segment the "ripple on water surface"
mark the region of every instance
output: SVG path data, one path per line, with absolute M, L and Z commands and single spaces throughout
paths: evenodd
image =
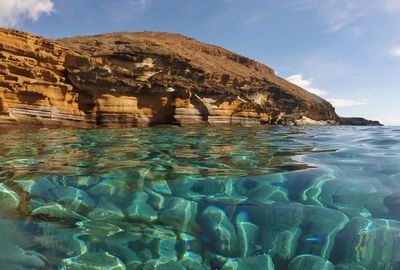
M 208 269 L 241 270 L 331 270 L 400 270 L 400 128 L 378 127 L 337 127 L 303 128 L 270 127 L 248 128 L 177 128 L 171 127 L 121 130 L 49 130 L 0 134 L 0 252 L 0 269 L 146 269 L 195 270 Z

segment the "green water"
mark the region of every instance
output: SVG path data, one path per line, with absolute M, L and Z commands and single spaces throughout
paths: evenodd
M 0 136 L 0 270 L 55 269 L 138 269 L 189 270 L 211 269 L 238 270 L 400 270 L 400 128 L 380 127 L 332 127 L 310 128 L 261 127 L 257 128 L 157 128 L 118 130 L 49 130 L 18 132 L 3 132 Z

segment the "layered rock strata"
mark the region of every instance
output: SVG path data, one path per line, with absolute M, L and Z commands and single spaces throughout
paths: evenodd
M 326 124 L 336 124 L 339 119 L 330 103 L 276 76 L 273 70 L 262 64 L 218 47 L 204 44 L 190 38 L 175 34 L 146 32 L 138 33 L 118 33 L 85 37 L 70 38 L 54 41 L 14 30 L 0 29 L 0 125 L 11 124 L 42 126 L 97 127 L 134 127 L 160 124 L 193 125 L 224 125 L 237 124 L 248 125 L 271 124 L 300 124 L 315 121 Z

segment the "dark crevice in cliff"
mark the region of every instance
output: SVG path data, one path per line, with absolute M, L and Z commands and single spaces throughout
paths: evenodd
M 81 91 L 78 93 L 77 100 L 79 110 L 87 114 L 88 113 L 92 113 L 96 107 L 96 101 L 95 103 L 96 98 L 92 94 L 88 93 L 85 91 Z

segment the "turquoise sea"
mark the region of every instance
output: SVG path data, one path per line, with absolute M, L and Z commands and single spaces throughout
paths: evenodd
M 0 133 L 0 270 L 67 269 L 101 269 L 218 270 L 400 270 L 400 127 L 315 127 L 195 128 L 157 127 L 141 129 L 109 130 L 49 130 L 5 132 Z

